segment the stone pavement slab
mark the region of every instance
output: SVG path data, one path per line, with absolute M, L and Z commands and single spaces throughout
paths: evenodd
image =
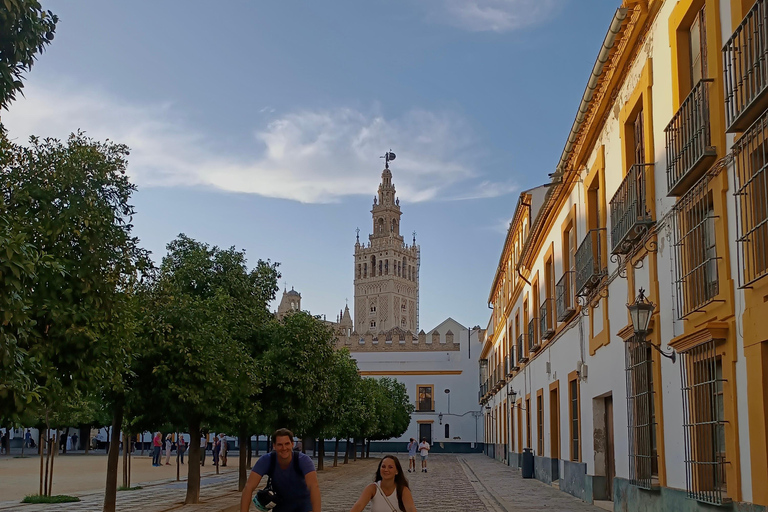
M 519 469 L 510 467 L 484 455 L 479 454 L 459 455 L 459 462 L 463 464 L 469 479 L 474 483 L 479 495 L 484 495 L 489 504 L 487 510 L 509 512 L 546 510 L 552 512 L 601 512 L 600 508 L 596 507 L 544 483 L 534 479 L 523 479 Z

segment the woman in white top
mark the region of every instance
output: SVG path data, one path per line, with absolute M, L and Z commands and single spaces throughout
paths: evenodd
M 362 512 L 368 503 L 372 502 L 371 512 L 416 512 L 411 492 L 406 478 L 403 473 L 399 460 L 394 455 L 386 455 L 380 462 L 375 477 L 375 482 L 366 486 L 357 502 L 352 507 L 351 512 Z

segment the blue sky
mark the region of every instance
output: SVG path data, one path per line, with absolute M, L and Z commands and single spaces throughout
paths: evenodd
M 543 183 L 558 161 L 594 61 L 619 0 L 237 0 L 214 2 L 197 0 L 109 2 L 90 0 L 41 0 L 61 18 L 54 41 L 28 75 L 23 97 L 1 116 L 12 137 L 22 142 L 31 134 L 60 137 L 80 128 L 93 137 L 127 143 L 132 149 L 128 170 L 138 186 L 136 233 L 159 261 L 166 243 L 181 232 L 211 244 L 245 249 L 252 262 L 259 258 L 280 262 L 284 282 L 302 292 L 304 308 L 332 319 L 353 295 L 353 255 L 356 226 L 366 238 L 371 226 L 370 210 L 383 166 L 378 157 L 391 148 L 398 156 L 391 166 L 403 213 L 402 232 L 416 231 L 421 250 L 420 326 L 428 330 L 449 315 L 465 325 L 486 325 L 490 313 L 486 302 L 506 230 L 520 191 Z

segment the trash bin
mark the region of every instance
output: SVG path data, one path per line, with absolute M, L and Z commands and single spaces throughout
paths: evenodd
M 534 460 L 532 450 L 529 448 L 524 448 L 522 456 L 522 478 L 534 478 Z

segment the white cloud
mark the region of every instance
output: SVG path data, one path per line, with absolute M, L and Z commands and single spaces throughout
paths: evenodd
M 68 85 L 46 86 L 30 83 L 25 88 L 25 96 L 14 103 L 3 119 L 11 136 L 23 141 L 31 134 L 61 138 L 78 129 L 97 139 L 108 139 L 127 144 L 131 149 L 128 172 L 139 186 L 204 186 L 232 192 L 249 193 L 310 203 L 334 202 L 344 196 L 360 194 L 373 195 L 383 164 L 376 158 L 391 147 L 398 155 L 392 166 L 399 197 L 410 202 L 496 196 L 509 193 L 512 183 L 495 184 L 483 180 L 473 166 L 477 159 L 470 130 L 459 116 L 449 113 L 412 110 L 397 118 L 384 118 L 375 106 L 366 112 L 349 108 L 321 110 L 302 110 L 282 115 L 274 115 L 255 130 L 253 145 L 236 154 L 217 149 L 213 140 L 200 130 L 191 128 L 173 103 L 134 105 L 100 91 L 78 89 Z
M 537 24 L 550 18 L 563 0 L 433 0 L 435 11 L 431 14 L 439 20 L 466 30 L 475 31 L 485 31 L 506 32 Z

